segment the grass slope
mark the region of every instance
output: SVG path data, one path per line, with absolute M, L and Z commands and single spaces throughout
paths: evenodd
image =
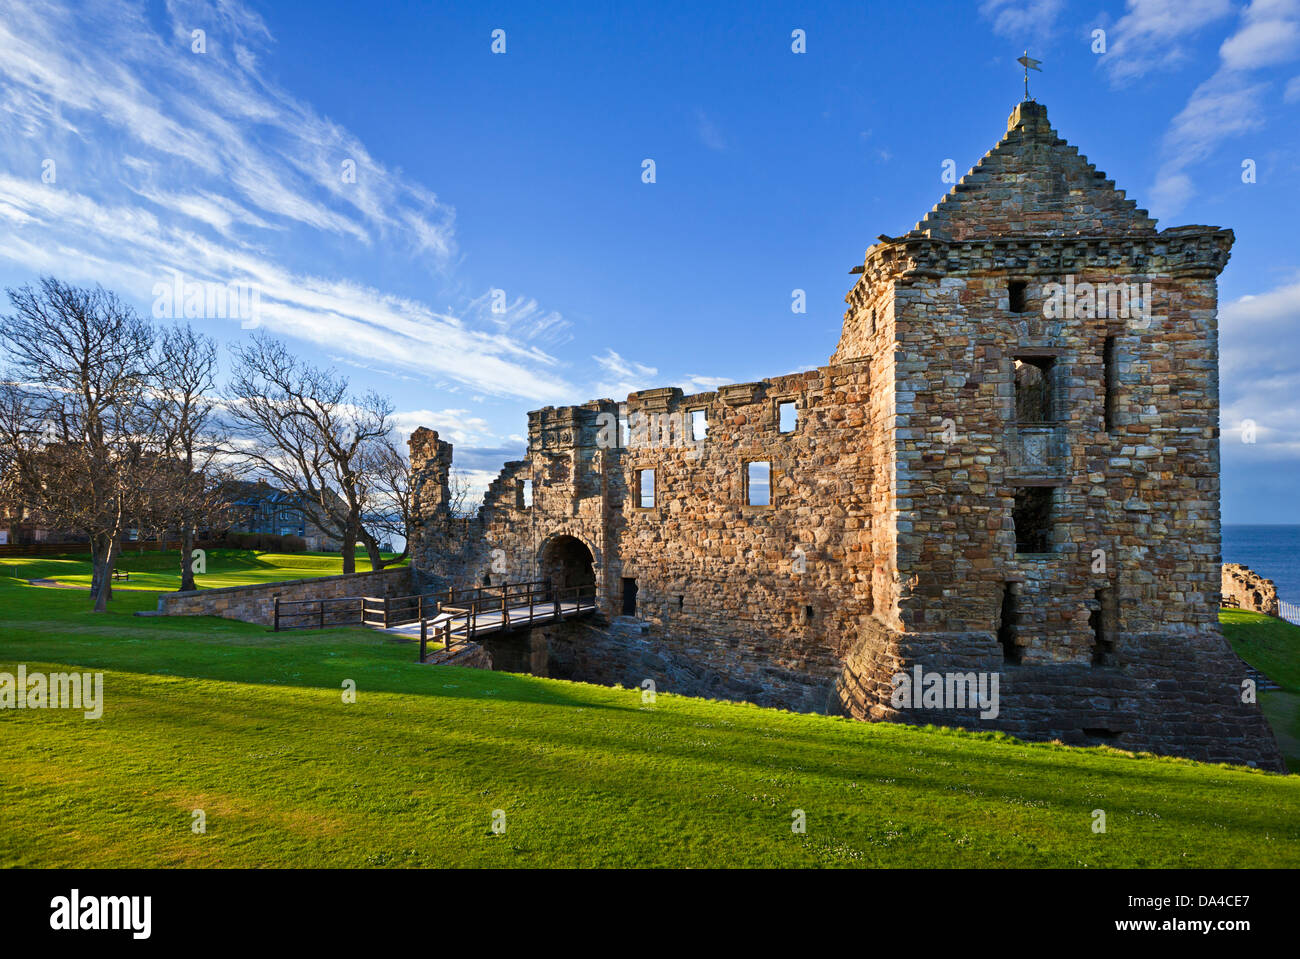
M 1259 702 L 1274 731 L 1288 767 L 1293 773 L 1300 772 L 1300 628 L 1283 620 L 1239 610 L 1223 610 L 1220 615 L 1224 631 L 1238 655 L 1284 688 L 1259 695 Z
M 109 615 L 86 613 L 84 594 L 0 580 L 0 671 L 79 668 L 105 671 L 105 711 L 98 722 L 61 710 L 1 711 L 0 865 L 191 866 L 1173 866 L 1300 865 L 1300 778 L 1094 749 L 1078 749 L 927 728 L 861 723 L 660 694 L 654 705 L 642 704 L 639 692 L 497 673 L 415 665 L 411 646 L 359 629 L 283 634 L 217 619 L 131 618 L 128 612 L 154 606 L 152 593 L 119 593 Z M 194 809 L 206 812 L 207 834 L 190 832 Z M 796 808 L 807 814 L 806 835 L 790 830 Z M 506 833 L 490 831 L 495 809 L 505 811 Z M 1106 811 L 1106 833 L 1091 830 L 1096 808 Z M 341 686 L 356 681 L 357 702 L 344 704 Z

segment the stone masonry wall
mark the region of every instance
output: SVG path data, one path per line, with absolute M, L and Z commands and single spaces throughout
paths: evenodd
M 1013 733 L 1281 768 L 1280 752 L 1257 706 L 1240 702 L 1243 667 L 1219 632 L 1220 569 L 1217 282 L 1234 240 L 1232 231 L 1199 225 L 1157 231 L 1153 220 L 1051 128 L 1042 105 L 1029 101 L 1013 110 L 1006 134 L 910 233 L 880 239 L 857 268 L 840 339 L 827 367 L 691 395 L 670 387 L 530 413 L 527 458 L 506 465 L 473 521 L 453 523 L 443 504 L 451 447 L 426 430 L 412 437 L 412 464 L 424 497 L 411 554 L 423 581 L 457 585 L 581 578 L 584 563 L 595 582 L 600 618 L 534 632 L 525 651 L 503 637 L 492 657 L 598 681 L 657 680 L 664 689 L 891 721 L 946 722 Z M 916 669 L 998 675 L 1001 701 L 997 717 L 944 707 L 918 714 L 894 703 L 895 677 Z M 749 505 L 746 478 L 754 461 L 771 464 L 771 504 Z M 797 410 L 797 426 L 783 432 L 779 412 L 787 401 Z M 705 437 L 691 430 L 696 410 L 708 421 Z
M 158 600 L 158 614 L 173 616 L 215 616 L 269 626 L 273 623 L 274 599 L 287 601 L 409 595 L 413 592 L 411 567 L 404 566 L 387 570 L 242 586 L 162 594 Z
M 842 657 L 872 611 L 872 569 L 888 561 L 872 535 L 874 456 L 886 411 L 867 402 L 871 381 L 868 363 L 852 362 L 686 397 L 677 389 L 632 394 L 624 405 L 601 400 L 581 407 L 541 410 L 531 414 L 529 459 L 508 465 L 485 499 L 480 516 L 482 543 L 472 554 L 476 568 L 464 579 L 517 582 L 548 577 L 551 554 L 560 540 L 580 541 L 592 558 L 601 610 L 611 620 L 622 612 L 624 579 L 637 581 L 636 616 L 653 626 L 658 643 L 706 669 L 723 671 L 752 698 L 797 708 L 826 709 Z M 747 505 L 746 484 L 751 461 L 771 464 L 772 506 Z M 449 562 L 434 536 L 422 533 L 416 562 L 442 581 Z M 636 495 L 638 476 L 654 470 L 654 505 L 643 510 Z M 688 437 L 692 410 L 704 410 L 708 435 L 698 442 Z M 779 404 L 793 401 L 798 420 L 790 433 L 779 430 Z M 531 507 L 514 491 L 528 478 L 533 484 Z M 438 470 L 420 464 L 421 475 Z
M 1074 195 L 1066 189 L 1042 200 L 1060 224 L 1071 225 L 1070 204 L 1080 204 L 1091 236 L 992 236 L 963 226 L 961 209 L 869 250 L 837 356 L 878 352 L 882 336 L 895 353 L 897 565 L 903 571 L 896 621 L 866 632 L 846 663 L 838 694 L 844 712 L 865 718 L 952 722 L 1071 742 L 1096 742 L 1278 767 L 1276 746 L 1256 707 L 1239 701 L 1243 667 L 1219 632 L 1218 382 L 1215 278 L 1226 262 L 1232 233 L 1201 226 L 1155 233 L 1130 204 Z M 996 673 L 1000 676 L 1001 716 L 989 720 L 936 712 L 905 714 L 892 705 L 893 676 L 919 665 L 926 671 Z M 989 154 L 1009 179 L 1062 146 L 1038 111 L 1027 122 L 1017 110 L 1006 141 Z M 1026 550 L 1017 544 L 1015 496 L 1028 488 L 1050 497 L 1047 549 Z M 1052 404 L 1039 423 L 1016 416 L 1016 360 L 1044 366 Z M 1141 291 L 1136 309 L 1115 309 L 1119 302 L 1061 312 L 1050 283 L 1081 291 L 1103 284 Z M 868 336 L 859 317 L 869 304 L 884 301 L 884 283 L 892 283 L 892 322 Z M 1012 224 L 1036 219 L 1023 198 Z M 1011 284 L 1020 284 L 1019 302 L 1012 305 Z

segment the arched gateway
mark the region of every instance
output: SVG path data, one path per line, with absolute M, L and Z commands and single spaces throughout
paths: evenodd
M 579 539 L 570 535 L 559 535 L 550 540 L 544 547 L 539 562 L 541 578 L 548 580 L 558 589 L 594 586 L 596 581 L 593 556 L 589 548 Z

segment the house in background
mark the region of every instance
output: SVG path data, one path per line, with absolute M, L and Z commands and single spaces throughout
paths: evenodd
M 89 540 L 85 535 L 54 529 L 40 511 L 24 507 L 8 510 L 0 507 L 0 546 L 60 545 L 65 544 L 86 544 Z
M 228 487 L 233 519 L 229 528 L 229 532 L 300 536 L 305 540 L 309 551 L 336 552 L 341 549 L 341 541 L 324 530 L 314 518 L 320 514 L 320 507 L 304 501 L 295 494 L 275 487 L 263 480 L 253 481 L 232 481 Z

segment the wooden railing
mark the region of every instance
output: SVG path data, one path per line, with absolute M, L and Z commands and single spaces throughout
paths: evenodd
M 273 631 L 277 632 L 295 629 L 325 628 L 335 626 L 354 625 L 364 620 L 364 605 L 366 601 L 363 597 L 348 597 L 291 601 L 284 601 L 277 597 L 273 601 Z
M 362 621 L 363 625 L 386 629 L 392 626 L 402 625 L 416 621 L 423 616 L 426 602 L 432 608 L 436 603 L 435 594 L 416 594 L 402 597 L 363 597 Z
M 273 630 L 312 629 L 358 624 L 383 629 L 419 622 L 421 639 L 420 662 L 425 660 L 431 635 L 447 649 L 472 641 L 476 634 L 486 631 L 505 631 L 527 623 L 552 621 L 595 609 L 595 585 L 554 588 L 550 582 L 542 581 L 457 589 L 395 597 L 347 597 L 303 600 L 273 600 Z
M 441 643 L 445 651 L 473 642 L 477 634 L 484 632 L 503 632 L 519 625 L 555 621 L 595 609 L 596 592 L 594 584 L 554 589 L 550 583 L 538 581 L 533 583 L 510 584 L 500 587 L 487 587 L 476 590 L 477 596 L 461 597 L 454 594 L 451 602 L 439 602 L 433 616 L 424 615 L 420 620 L 420 645 L 419 662 L 426 662 L 430 640 Z M 484 613 L 499 614 L 485 618 Z
M 428 611 L 437 609 L 439 605 L 457 605 L 486 599 L 498 604 L 507 603 L 521 595 L 523 590 L 548 588 L 549 583 L 539 580 L 528 583 L 506 584 L 498 586 L 472 587 L 394 597 L 364 597 L 362 624 L 386 629 L 392 627 L 417 622 L 426 617 Z

